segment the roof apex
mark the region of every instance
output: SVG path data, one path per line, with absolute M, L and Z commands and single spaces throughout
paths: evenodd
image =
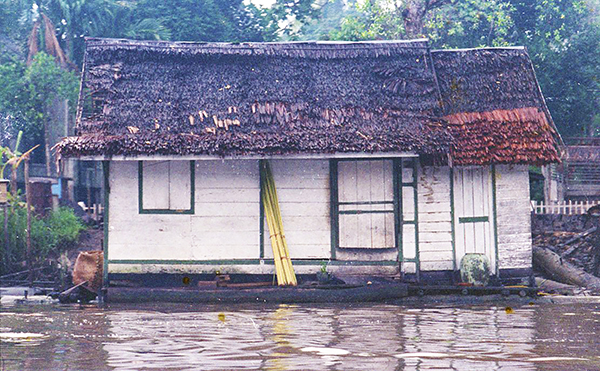
M 235 43 L 219 42 L 155 41 L 150 40 L 146 41 L 121 39 L 101 38 L 95 38 L 87 37 L 86 42 L 87 50 L 99 52 L 110 51 L 146 51 L 161 54 L 188 55 L 262 55 L 299 58 L 323 59 L 367 57 L 392 56 L 421 50 L 425 54 L 429 48 L 429 39 L 378 41 L 341 42 L 333 41 L 306 41 L 284 42 L 249 42 Z

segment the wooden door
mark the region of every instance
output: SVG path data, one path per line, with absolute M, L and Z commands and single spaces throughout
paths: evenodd
M 489 167 L 460 167 L 453 170 L 454 197 L 455 253 L 455 261 L 458 270 L 462 257 L 468 253 L 485 253 L 491 263 L 491 272 L 495 274 L 496 266 L 496 250 L 493 223 L 493 201 L 492 174 Z

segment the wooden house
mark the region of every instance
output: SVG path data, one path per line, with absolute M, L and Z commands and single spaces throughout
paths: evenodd
M 504 277 L 529 275 L 532 265 L 528 170 L 530 164 L 542 165 L 557 161 L 556 132 L 543 99 L 527 51 L 522 47 L 457 50 L 430 50 L 427 40 L 343 43 L 321 42 L 228 44 L 87 39 L 76 136 L 65 138 L 57 147 L 58 158 L 73 157 L 103 162 L 105 178 L 105 278 L 214 273 L 273 274 L 273 257 L 261 199 L 260 163 L 268 161 L 273 170 L 290 255 L 297 274 L 315 274 L 324 263 L 332 273 L 398 275 L 421 278 L 456 272 L 464 253 L 479 252 L 488 255 L 494 274 Z
M 600 201 L 600 138 L 593 138 L 573 137 L 564 139 L 565 143 L 563 150 L 562 160 L 560 164 L 551 164 L 544 167 L 543 172 L 545 180 L 545 200 L 547 204 L 567 201 Z

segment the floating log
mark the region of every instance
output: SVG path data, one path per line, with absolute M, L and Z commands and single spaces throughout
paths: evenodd
M 533 262 L 535 267 L 545 272 L 553 279 L 559 282 L 575 285 L 587 288 L 594 291 L 600 291 L 600 278 L 590 274 L 578 268 L 564 260 L 557 254 L 546 248 L 534 246 L 533 249 Z
M 331 287 L 326 289 L 314 288 L 285 287 L 241 288 L 235 289 L 223 288 L 212 290 L 161 288 L 136 288 L 108 287 L 106 301 L 110 303 L 131 303 L 154 302 L 187 303 L 209 303 L 213 304 L 236 303 L 345 303 L 372 302 L 385 302 L 400 299 L 408 296 L 408 286 L 404 284 L 390 284 L 386 285 L 344 286 L 335 288 Z

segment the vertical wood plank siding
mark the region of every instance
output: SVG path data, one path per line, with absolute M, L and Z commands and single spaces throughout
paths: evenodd
M 496 165 L 495 170 L 497 213 L 497 232 L 499 269 L 518 268 L 531 268 L 532 262 L 531 217 L 529 199 L 529 180 L 528 165 Z
M 419 239 L 420 264 L 422 271 L 433 270 L 454 270 L 454 264 L 451 205 L 450 168 L 445 166 L 441 167 L 423 166 L 421 170 L 418 181 Z

